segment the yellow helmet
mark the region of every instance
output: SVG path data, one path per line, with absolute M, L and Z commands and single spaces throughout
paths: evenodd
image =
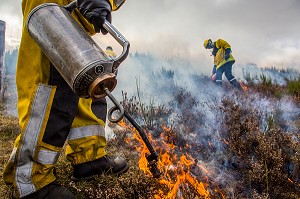
M 212 40 L 210 39 L 208 39 L 204 41 L 204 48 L 208 49 L 207 48 L 209 43 L 211 45 L 212 44 Z
M 113 48 L 111 46 L 107 46 L 106 49 L 106 50 L 110 50 L 113 51 Z

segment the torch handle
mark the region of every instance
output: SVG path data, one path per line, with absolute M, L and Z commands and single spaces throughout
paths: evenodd
M 120 64 L 127 58 L 129 51 L 130 44 L 128 40 L 108 21 L 106 19 L 103 24 L 103 26 L 114 39 L 121 45 L 123 49 L 121 54 L 120 55 L 120 56 L 115 59 L 114 60 L 113 66 L 113 70 L 116 71 Z M 77 1 L 75 0 L 68 4 L 69 5 L 64 6 L 65 9 L 71 13 L 76 7 Z
M 103 26 L 116 41 L 121 45 L 123 49 L 121 55 L 114 60 L 113 69 L 116 71 L 120 64 L 127 58 L 129 51 L 130 44 L 128 40 L 110 23 L 108 22 L 110 21 L 105 20 L 103 24 Z

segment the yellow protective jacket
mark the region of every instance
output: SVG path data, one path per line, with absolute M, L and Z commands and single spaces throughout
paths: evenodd
M 27 18 L 30 12 L 37 6 L 44 3 L 55 3 L 59 5 L 66 5 L 70 3 L 70 0 L 22 0 L 23 24 L 22 38 L 20 43 L 18 61 L 17 65 L 16 80 L 18 96 L 18 110 L 19 122 L 21 129 L 21 133 L 15 141 L 14 147 L 12 153 L 3 173 L 3 178 L 6 184 L 13 185 L 19 197 L 23 197 L 35 192 L 50 183 L 56 179 L 54 168 L 63 146 L 59 147 L 44 142 L 44 134 L 47 128 L 51 130 L 47 123 L 52 111 L 53 104 L 57 90 L 57 86 L 49 84 L 51 64 L 49 60 L 27 32 L 26 25 Z M 83 163 L 103 157 L 106 153 L 105 149 L 106 143 L 104 127 L 105 121 L 97 117 L 91 107 L 100 102 L 94 102 L 90 99 L 86 99 L 80 98 L 77 107 L 74 113 L 75 118 L 71 122 L 68 138 L 63 138 L 63 142 L 67 139 L 68 144 L 66 150 L 68 160 L 74 165 Z M 91 35 L 96 34 L 93 26 L 75 9 L 72 13 L 73 18 Z M 109 0 L 113 10 L 117 10 L 126 0 Z M 106 112 L 106 109 L 101 112 Z
M 214 42 L 214 47 L 213 51 L 214 59 L 214 65 L 216 65 L 216 69 L 220 68 L 222 66 L 226 63 L 230 62 L 234 62 L 235 60 L 230 51 L 230 58 L 226 60 L 225 59 L 225 50 L 227 49 L 231 49 L 231 47 L 226 41 L 222 39 L 218 39 L 218 40 Z

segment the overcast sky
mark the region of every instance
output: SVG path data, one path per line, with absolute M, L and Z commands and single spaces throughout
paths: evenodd
M 291 68 L 300 69 L 300 0 L 208 0 L 210 1 L 199 0 L 127 0 L 125 4 L 117 11 L 113 13 L 113 25 L 131 42 L 131 52 L 149 52 L 157 55 L 166 57 L 179 55 L 192 61 L 197 63 L 196 71 L 198 67 L 211 69 L 212 61 L 209 50 L 205 50 L 203 46 L 203 40 L 210 38 L 214 40 L 219 38 L 223 38 L 232 46 L 232 50 L 238 64 L 254 63 L 261 67 L 274 66 L 281 68 Z M 0 19 L 5 20 L 9 25 L 19 27 L 21 26 L 21 0 L 0 0 L 1 4 L 0 11 Z M 104 37 L 99 34 L 93 38 L 99 42 L 106 45 L 112 41 L 108 36 Z M 111 44 L 118 50 L 117 44 Z

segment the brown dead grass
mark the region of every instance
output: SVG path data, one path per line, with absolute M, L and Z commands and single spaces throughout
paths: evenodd
M 13 145 L 15 139 L 19 133 L 18 122 L 17 118 L 4 115 L 3 110 L 3 108 L 0 104 L 0 175 L 1 179 L 0 184 L 0 198 L 6 199 L 7 198 L 11 198 L 12 194 L 11 187 L 7 187 L 4 183 L 2 178 L 4 166 L 9 158 Z
M 235 170 L 243 176 L 241 183 L 244 190 L 240 190 L 242 193 L 245 189 L 252 190 L 252 197 L 265 198 L 264 196 L 272 198 L 299 198 L 300 194 L 299 184 L 299 172 L 300 168 L 299 162 L 300 158 L 299 153 L 300 146 L 298 134 L 291 132 L 286 132 L 281 129 L 273 118 L 268 118 L 267 124 L 267 128 L 261 129 L 261 120 L 263 116 L 259 110 L 254 109 L 244 103 L 238 104 L 230 99 L 223 99 L 222 109 L 224 113 L 224 135 L 228 141 L 229 151 L 232 157 L 235 157 Z

